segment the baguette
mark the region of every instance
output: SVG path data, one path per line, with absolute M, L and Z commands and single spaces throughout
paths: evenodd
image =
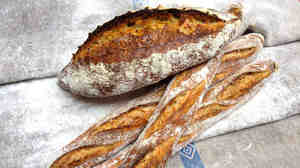
M 153 93 L 148 94 L 137 100 L 134 100 L 128 103 L 127 107 L 118 110 L 118 112 L 97 123 L 84 133 L 68 145 L 65 149 L 66 153 L 55 161 L 52 166 L 52 168 L 77 166 L 80 165 L 83 167 L 89 167 L 102 161 L 105 160 L 113 154 L 117 152 L 125 146 L 134 141 L 145 126 L 152 115 L 162 95 L 165 91 L 165 86 L 161 86 L 160 88 L 154 90 Z M 215 83 L 220 81 L 230 75 L 239 66 L 243 65 L 254 59 L 256 54 L 262 47 L 263 41 L 263 37 L 258 34 L 250 34 L 241 37 L 225 47 L 225 54 L 220 58 L 227 58 L 221 60 L 221 64 L 218 69 L 218 72 L 213 81 Z M 192 75 L 196 76 L 200 69 L 210 67 L 211 75 L 213 75 L 217 65 L 214 61 L 209 64 L 203 64 L 191 69 L 178 74 L 173 81 L 168 92 L 169 93 L 167 97 L 171 99 L 175 96 L 188 89 L 192 89 L 197 83 Z M 70 157 L 75 155 L 79 157 Z
M 223 112 L 230 113 L 239 106 L 247 102 L 251 97 L 255 95 L 264 84 L 266 79 L 270 77 L 271 74 L 277 70 L 277 65 L 271 60 L 266 61 L 258 61 L 254 63 L 249 64 L 244 67 L 239 71 L 223 81 L 217 84 L 206 92 L 201 103 L 195 104 L 192 110 L 194 111 L 192 117 L 191 124 L 180 139 L 177 144 L 175 152 L 179 150 L 184 146 L 189 143 L 193 140 L 205 130 L 213 125 L 221 119 L 221 117 L 214 117 Z M 221 116 L 226 118 L 226 115 Z
M 257 92 L 263 83 L 261 82 L 270 76 L 276 69 L 276 64 L 271 61 L 262 61 L 244 67 L 239 71 L 210 89 L 203 95 L 203 98 L 198 99 L 197 103 L 193 104 L 193 107 L 189 109 L 190 111 L 184 116 L 173 121 L 174 128 L 174 132 L 178 131 L 178 134 L 168 134 L 168 138 L 164 138 L 139 159 L 133 167 L 136 168 L 147 168 L 151 167 L 154 168 L 163 166 L 171 154 L 181 148 L 176 148 L 177 138 L 181 147 L 192 141 L 195 135 L 211 126 L 211 122 L 215 123 L 220 120 L 228 116 L 232 111 L 233 107 L 244 103 Z M 197 125 L 189 128 L 195 128 L 192 133 L 181 137 L 180 131 L 187 131 L 187 127 L 191 124 Z M 138 153 L 144 153 L 139 150 Z
M 84 133 L 77 138 L 64 148 L 65 153 L 57 159 L 52 163 L 51 168 L 63 168 L 86 167 L 90 167 L 98 163 L 100 163 L 136 139 L 139 133 L 144 127 L 147 123 L 148 119 L 152 114 L 156 107 L 166 87 L 164 83 L 153 89 L 148 93 L 129 102 L 127 106 L 123 107 L 114 113 L 100 121 L 91 127 Z
M 157 82 L 171 75 L 196 65 L 204 62 L 218 54 L 226 44 L 240 35 L 245 29 L 245 23 L 241 16 L 236 14 L 238 12 L 226 13 L 219 12 L 211 9 L 198 8 L 192 9 L 193 8 L 150 9 L 146 9 L 134 12 L 129 12 L 110 21 L 97 28 L 88 38 L 73 56 L 72 61 L 58 74 L 58 84 L 63 88 L 75 94 L 90 97 L 105 97 L 122 94 Z

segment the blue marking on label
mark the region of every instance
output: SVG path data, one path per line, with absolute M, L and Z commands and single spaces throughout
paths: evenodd
M 184 168 L 205 168 L 205 167 L 196 148 L 194 144 L 195 143 L 190 143 L 192 144 L 189 144 L 185 147 L 180 150 L 179 154 L 182 162 L 184 166 Z

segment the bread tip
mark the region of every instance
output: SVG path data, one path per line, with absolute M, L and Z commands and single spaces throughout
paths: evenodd
M 251 33 L 251 35 L 250 33 L 248 37 L 253 38 L 260 40 L 261 44 L 264 44 L 265 39 L 263 35 L 259 33 Z
M 57 76 L 57 85 L 63 89 L 66 90 L 70 90 L 70 88 L 66 81 L 65 82 L 64 70 L 62 70 Z
M 240 3 L 236 3 L 232 4 L 228 10 L 228 12 L 240 18 L 242 17 L 242 15 L 243 5 L 239 2 Z
M 272 70 L 273 72 L 277 72 L 279 69 L 279 67 L 277 63 L 273 61 L 272 62 Z
M 157 9 L 162 10 L 163 9 L 167 9 L 161 4 L 160 3 L 157 7 Z
M 270 71 L 273 72 L 274 72 L 278 71 L 278 67 L 279 68 L 277 63 L 274 61 L 270 59 L 271 60 L 266 60 L 265 62 L 267 66 L 268 66 Z

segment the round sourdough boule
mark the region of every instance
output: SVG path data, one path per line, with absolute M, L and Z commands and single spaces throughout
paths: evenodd
M 63 88 L 70 91 L 74 94 L 89 97 L 105 97 L 122 94 L 157 82 L 171 75 L 208 60 L 220 52 L 224 45 L 241 34 L 245 29 L 245 24 L 240 14 L 235 11 L 231 13 L 225 13 L 203 8 L 149 9 L 147 8 L 142 10 L 134 12 L 129 12 L 110 21 L 98 27 L 94 32 L 90 33 L 88 38 L 73 56 L 72 60 L 62 71 L 58 76 L 58 84 Z

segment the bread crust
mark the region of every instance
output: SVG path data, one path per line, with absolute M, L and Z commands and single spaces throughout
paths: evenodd
M 157 82 L 171 75 L 193 66 L 204 62 L 218 54 L 225 44 L 235 38 L 243 32 L 244 24 L 241 18 L 231 14 L 218 12 L 210 9 L 145 9 L 137 12 L 131 12 L 116 18 L 100 27 L 96 29 L 79 49 L 73 57 L 72 61 L 66 66 L 58 76 L 60 86 L 70 91 L 75 94 L 90 97 L 104 97 L 122 94 Z

